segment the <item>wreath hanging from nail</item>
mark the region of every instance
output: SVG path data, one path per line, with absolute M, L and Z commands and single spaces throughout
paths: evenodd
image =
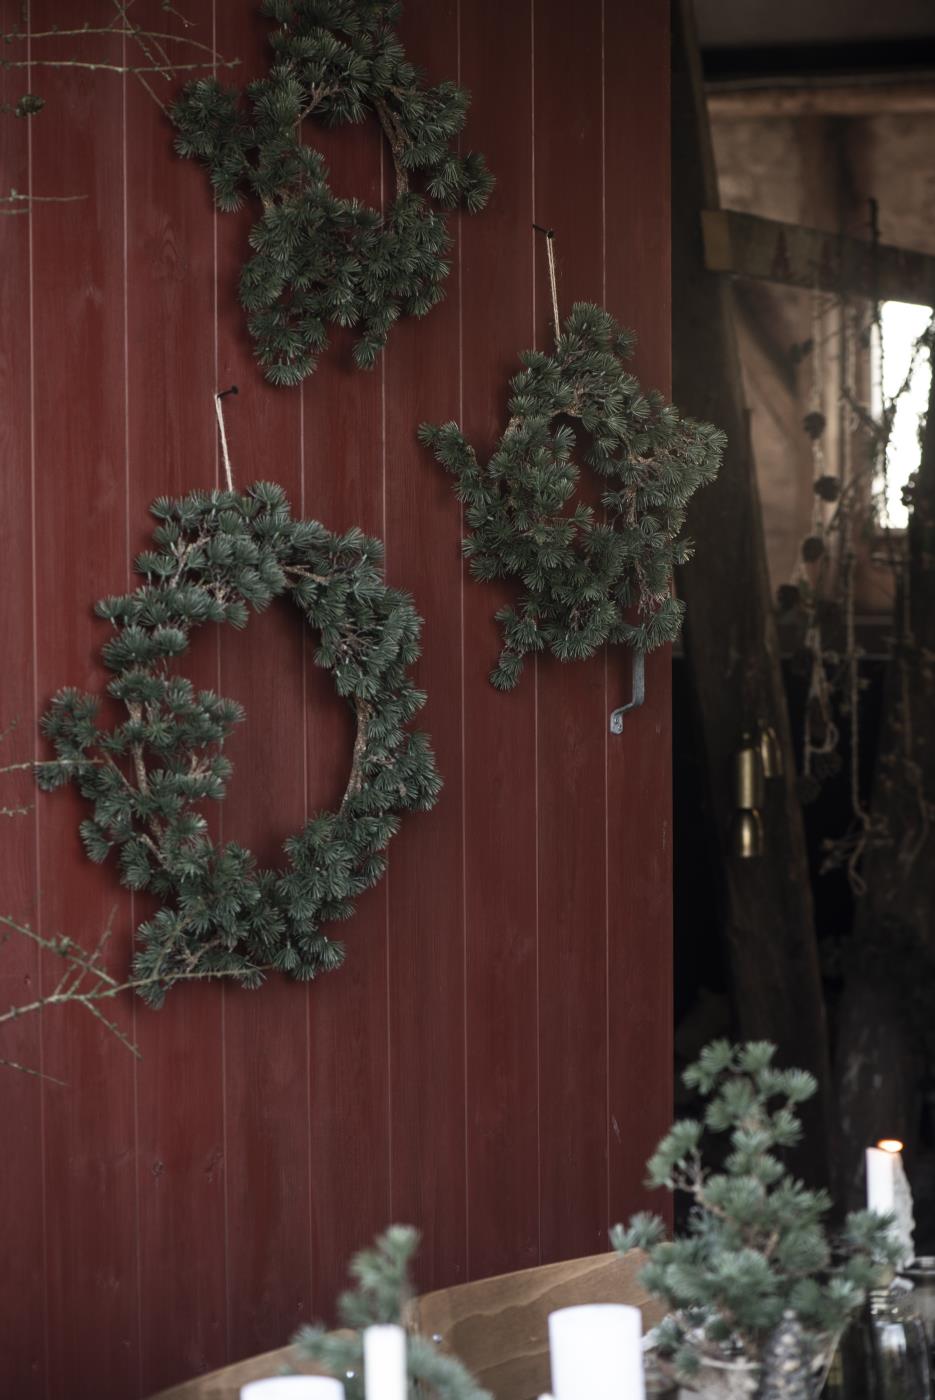
M 217 207 L 228 212 L 254 197 L 263 208 L 250 236 L 253 255 L 243 269 L 239 289 L 260 364 L 273 384 L 295 385 L 312 372 L 334 324 L 358 330 L 354 356 L 359 367 L 372 367 L 394 322 L 402 315 L 423 316 L 442 298 L 450 240 L 443 211 L 463 206 L 471 213 L 484 208 L 494 183 L 480 153 L 459 154 L 455 144 L 464 124 L 470 95 L 450 81 L 428 88 L 394 32 L 401 6 L 385 0 L 266 0 L 261 12 L 279 25 L 270 38 L 273 56 L 268 76 L 250 84 L 244 95 L 209 78 L 189 83 L 173 110 L 179 154 L 200 160 L 208 170 Z M 370 113 L 378 118 L 392 155 L 396 194 L 385 213 L 333 194 L 323 156 L 303 143 L 303 125 L 312 118 L 330 127 L 364 121 Z
M 356 530 L 337 536 L 315 521 L 293 519 L 282 487 L 260 482 L 243 492 L 214 490 L 154 502 L 153 547 L 136 561 L 145 583 L 130 594 L 102 599 L 95 610 L 116 629 L 102 656 L 113 677 L 106 689 L 125 709 L 127 718 L 109 727 L 99 723 L 98 700 L 71 688 L 58 692 L 42 722 L 57 758 L 37 765 L 37 782 L 48 791 L 73 780 L 94 811 L 80 828 L 87 855 L 99 863 L 117 850 L 121 883 L 133 891 L 149 891 L 163 906 L 137 930 L 133 977 L 145 983 L 145 999 L 158 1006 L 175 980 L 226 975 L 255 987 L 271 969 L 305 980 L 342 963 L 344 948 L 323 926 L 351 917 L 356 896 L 379 880 L 385 868 L 385 851 L 405 812 L 432 808 L 441 786 L 428 738 L 406 726 L 426 700 L 408 674 L 419 653 L 420 619 L 409 595 L 386 586 L 381 573 L 382 544 Z M 223 800 L 231 767 L 223 743 L 245 714 L 236 701 L 196 689 L 176 668 L 196 627 L 213 622 L 245 627 L 249 616 L 283 595 L 289 595 L 321 639 L 314 660 L 328 671 L 356 717 L 356 734 L 346 790 L 338 810 L 317 812 L 285 845 L 287 864 L 280 870 L 259 869 L 251 852 L 233 841 L 214 844 L 200 803 Z
M 470 532 L 463 546 L 477 579 L 515 579 L 521 590 L 518 604 L 498 611 L 504 645 L 490 679 L 501 690 L 517 685 L 526 655 L 547 649 L 562 662 L 588 657 L 605 643 L 624 643 L 644 653 L 676 638 L 685 606 L 671 592 L 673 568 L 690 557 L 690 542 L 679 538 L 689 497 L 717 473 L 726 439 L 714 426 L 685 418 L 657 392 L 645 393 L 623 363 L 633 352 L 635 337 L 602 308 L 579 302 L 562 325 L 553 354 L 529 351 L 520 356 L 524 369 L 512 379 L 508 424 L 493 455 L 484 466 L 456 423 L 421 426 L 420 435 L 444 468 L 455 475 Z M 589 437 L 584 459 L 601 480 L 600 510 L 574 499 L 581 471 L 574 458 L 576 437 L 570 419 Z

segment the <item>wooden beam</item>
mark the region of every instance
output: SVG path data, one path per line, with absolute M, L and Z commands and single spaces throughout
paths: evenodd
M 935 256 L 882 243 L 875 248 L 869 241 L 838 235 L 734 211 L 708 208 L 701 213 L 705 266 L 710 271 L 832 293 L 846 292 L 851 296 L 935 306 Z
M 687 603 L 685 654 L 706 780 L 708 809 L 692 840 L 709 843 L 711 862 L 720 879 L 719 919 L 731 977 L 734 1027 L 743 1039 L 769 1039 L 778 1046 L 780 1063 L 810 1069 L 821 1085 L 821 1096 L 809 1104 L 800 1173 L 815 1183 L 824 1177 L 830 1064 L 804 827 L 796 787 L 794 756 L 766 558 L 762 514 L 745 408 L 730 281 L 706 271 L 698 211 L 717 208 L 718 190 L 690 0 L 675 0 L 673 18 L 673 245 L 673 397 L 685 414 L 715 422 L 727 432 L 728 446 L 719 478 L 691 500 L 687 530 L 696 543 L 696 555 L 679 574 L 679 591 Z M 763 814 L 767 848 L 760 858 L 740 859 L 732 848 L 731 825 L 737 815 L 730 770 L 745 731 L 761 726 L 775 729 L 785 760 L 784 773 L 768 782 Z
M 823 116 L 859 117 L 898 114 L 930 114 L 935 112 L 935 80 L 925 82 L 874 82 L 839 84 L 811 84 L 746 87 L 735 85 L 707 88 L 708 113 L 712 120 L 736 120 L 782 117 Z

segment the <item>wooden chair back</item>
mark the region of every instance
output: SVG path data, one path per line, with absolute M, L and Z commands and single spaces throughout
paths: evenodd
M 621 1302 L 641 1308 L 645 1330 L 659 1322 L 666 1311 L 637 1281 L 646 1256 L 636 1250 L 624 1256 L 608 1253 L 537 1267 L 424 1294 L 409 1303 L 406 1321 L 410 1329 L 438 1339 L 441 1347 L 460 1358 L 479 1382 L 499 1400 L 533 1400 L 550 1389 L 548 1314 L 558 1308 L 597 1302 Z M 240 1388 L 250 1381 L 276 1375 L 284 1368 L 307 1374 L 319 1373 L 312 1364 L 302 1362 L 295 1348 L 288 1346 L 231 1364 L 163 1391 L 150 1400 L 239 1400 Z
M 318 1369 L 302 1360 L 294 1347 L 288 1346 L 242 1360 L 210 1373 L 204 1374 L 162 1391 L 150 1400 L 239 1400 L 241 1387 L 251 1381 L 276 1376 L 285 1368 L 304 1374 L 321 1374 Z
M 556 1309 L 588 1303 L 613 1302 L 637 1306 L 643 1314 L 644 1331 L 657 1324 L 666 1312 L 664 1306 L 650 1296 L 637 1280 L 646 1257 L 635 1249 L 624 1256 L 607 1253 L 533 1268 L 448 1288 L 417 1297 L 410 1305 L 407 1321 L 411 1329 L 438 1339 L 442 1348 L 459 1358 L 482 1386 L 500 1400 L 532 1400 L 550 1390 L 548 1315 Z

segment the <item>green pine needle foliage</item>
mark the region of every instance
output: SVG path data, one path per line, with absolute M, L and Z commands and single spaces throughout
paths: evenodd
M 797 1107 L 813 1095 L 817 1086 L 808 1072 L 776 1069 L 770 1043 L 729 1044 L 722 1040 L 709 1045 L 684 1075 L 685 1083 L 707 1100 L 703 1120 L 679 1120 L 662 1140 L 648 1163 L 648 1186 L 687 1193 L 692 1203 L 685 1235 L 669 1241 L 662 1220 L 642 1212 L 611 1232 L 612 1243 L 621 1253 L 638 1246 L 650 1255 L 641 1280 L 671 1311 L 657 1331 L 657 1352 L 687 1382 L 707 1360 L 726 1361 L 740 1357 L 759 1363 L 773 1331 L 787 1315 L 802 1325 L 818 1352 L 830 1353 L 830 1345 L 871 1289 L 885 1282 L 896 1256 L 888 1218 L 865 1211 L 850 1214 L 834 1254 L 824 1223 L 832 1202 L 825 1192 L 809 1190 L 789 1173 L 779 1154 L 799 1141 L 801 1130 Z M 702 1148 L 708 1134 L 723 1136 L 726 1154 L 717 1170 L 705 1166 Z
M 588 657 L 605 643 L 625 643 L 644 653 L 675 639 L 684 607 L 671 593 L 673 567 L 690 557 L 690 543 L 679 538 L 690 496 L 717 473 L 726 438 L 711 425 L 685 419 L 656 392 L 645 393 L 623 362 L 632 354 L 634 339 L 607 311 L 586 303 L 575 304 L 552 354 L 530 351 L 521 356 L 524 368 L 513 380 L 509 424 L 485 467 L 454 422 L 419 429 L 443 467 L 455 475 L 470 532 L 463 546 L 473 575 L 480 580 L 510 578 L 523 588 L 518 604 L 499 611 L 504 646 L 490 681 L 501 690 L 517 685 L 526 655 L 547 649 L 562 662 Z M 575 499 L 581 471 L 574 458 L 576 434 L 568 420 L 575 420 L 588 441 L 583 458 L 599 477 L 600 507 Z
M 344 1331 L 330 1333 L 320 1326 L 302 1328 L 294 1340 L 302 1355 L 342 1381 L 348 1400 L 364 1400 L 363 1355 L 362 1330 L 373 1324 L 404 1323 L 406 1306 L 413 1295 L 409 1266 L 419 1244 L 419 1233 L 409 1226 L 393 1226 L 368 1249 L 355 1256 L 350 1269 L 357 1286 L 339 1299 L 338 1314 Z M 413 1393 L 423 1394 L 426 1388 L 441 1400 L 492 1400 L 457 1359 L 441 1352 L 431 1340 L 411 1332 L 407 1339 L 407 1357 L 410 1385 L 418 1388 Z
M 294 519 L 281 486 L 261 482 L 242 493 L 218 490 L 154 502 L 153 546 L 136 560 L 146 582 L 130 594 L 102 599 L 96 610 L 115 630 L 102 655 L 113 676 L 107 693 L 125 709 L 126 719 L 110 725 L 101 717 L 97 699 L 69 687 L 56 694 L 42 723 L 57 758 L 37 765 L 37 781 L 47 791 L 73 781 L 94 810 L 80 828 L 88 858 L 101 863 L 114 853 L 123 885 L 152 895 L 163 906 L 138 929 L 132 979 L 148 1002 L 159 1005 L 167 987 L 180 977 L 230 975 L 253 987 L 272 969 L 304 980 L 341 964 L 344 947 L 321 927 L 351 917 L 356 897 L 379 880 L 387 864 L 384 852 L 405 811 L 431 809 L 442 786 L 427 737 L 406 727 L 426 701 L 408 674 L 418 656 L 421 621 L 409 595 L 386 586 L 382 573 L 382 544 L 354 529 L 339 536 L 315 521 Z M 233 841 L 217 846 L 209 834 L 203 803 L 223 800 L 231 770 L 223 743 L 245 716 L 237 702 L 194 687 L 178 670 L 193 628 L 225 622 L 239 628 L 282 594 L 290 596 L 320 638 L 315 657 L 356 716 L 357 732 L 345 796 L 338 810 L 317 812 L 284 846 L 289 861 L 282 870 L 259 869 L 250 851 Z
M 179 154 L 201 161 L 207 167 L 218 209 L 230 211 L 257 200 L 263 210 L 249 237 L 253 253 L 242 272 L 240 292 L 260 364 L 273 384 L 295 385 L 312 372 L 335 324 L 359 332 L 354 354 L 359 367 L 372 367 L 394 322 L 402 315 L 424 316 L 442 297 L 450 242 L 444 211 L 463 206 L 471 213 L 484 208 L 494 183 L 481 154 L 457 152 L 469 102 L 469 94 L 448 80 L 432 88 L 407 58 L 394 29 L 401 6 L 388 0 L 265 0 L 261 12 L 279 26 L 271 35 L 272 58 L 268 76 L 251 83 L 244 94 L 205 77 L 188 85 L 173 109 Z M 307 118 L 331 127 L 364 121 L 371 113 L 379 119 L 389 144 L 395 168 L 396 194 L 385 215 L 355 199 L 335 196 L 323 156 L 303 141 Z

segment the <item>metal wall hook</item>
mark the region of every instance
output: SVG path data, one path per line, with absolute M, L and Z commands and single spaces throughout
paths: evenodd
M 610 732 L 616 736 L 623 732 L 625 714 L 642 706 L 645 700 L 645 653 L 635 650 L 632 654 L 632 699 L 626 704 L 613 710 L 610 716 Z

